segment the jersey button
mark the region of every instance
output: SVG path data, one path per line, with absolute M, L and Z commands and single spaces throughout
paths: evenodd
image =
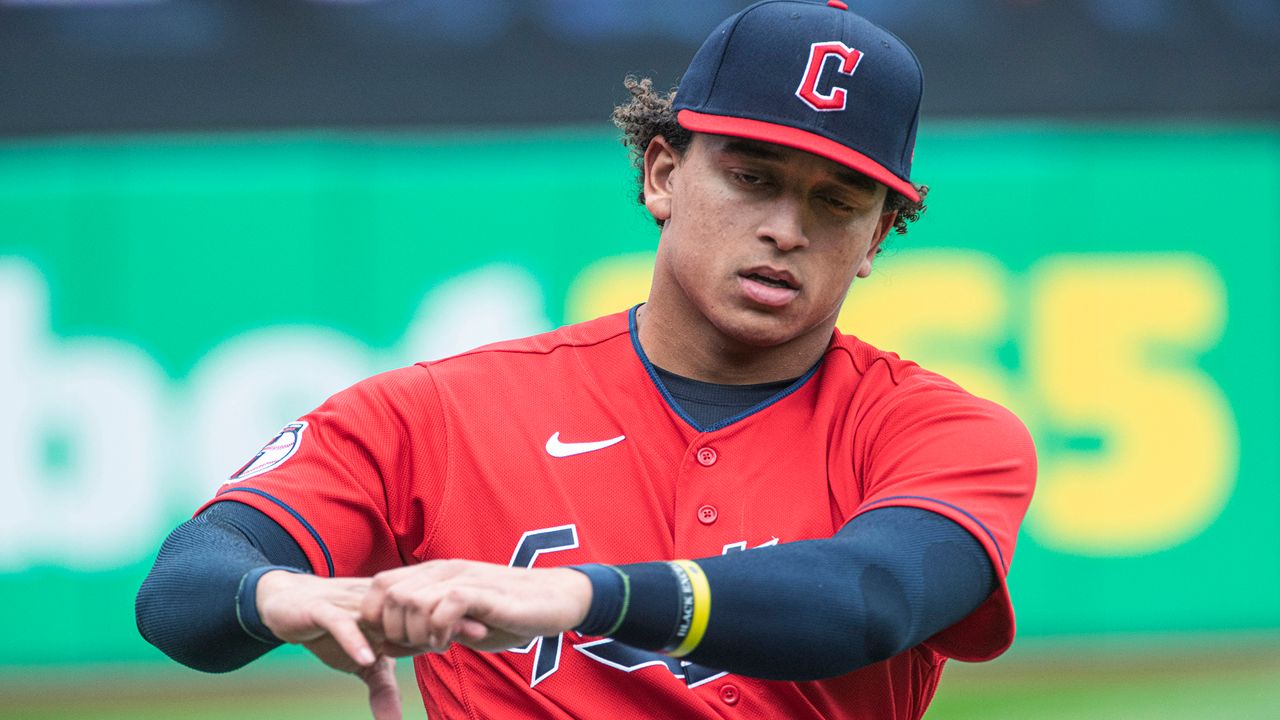
M 732 705 L 737 704 L 740 699 L 740 694 L 738 688 L 732 684 L 726 684 L 720 687 L 719 692 L 720 697 L 725 704 Z
M 718 459 L 718 455 L 716 451 L 709 447 L 703 447 L 697 451 L 696 456 L 697 461 L 702 465 L 706 467 L 714 465 Z
M 697 512 L 698 519 L 702 524 L 709 525 L 715 523 L 718 517 L 718 511 L 714 506 L 707 504 L 700 507 Z

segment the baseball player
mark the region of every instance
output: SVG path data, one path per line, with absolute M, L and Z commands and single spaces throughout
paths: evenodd
M 922 210 L 923 189 L 909 180 L 923 79 L 916 58 L 898 38 L 849 11 L 841 1 L 765 0 L 723 21 L 699 50 L 673 96 L 631 80 L 632 101 L 614 113 L 637 157 L 643 204 L 662 228 L 648 302 L 622 313 L 378 375 L 339 393 L 277 435 L 166 541 L 137 601 L 143 636 L 180 662 L 212 672 L 237 668 L 283 642 L 303 644 L 322 661 L 366 680 L 374 718 L 397 718 L 401 712 L 390 658 L 412 655 L 427 713 L 432 718 L 920 718 L 948 659 L 985 660 L 1001 654 L 1013 640 L 1014 620 L 1005 578 L 1035 480 L 1034 445 L 1016 416 L 945 379 L 834 328 L 850 284 L 869 275 L 884 240 Z

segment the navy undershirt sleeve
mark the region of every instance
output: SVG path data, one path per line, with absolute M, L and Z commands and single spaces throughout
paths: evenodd
M 164 542 L 152 570 L 140 588 L 135 605 L 136 622 L 143 637 L 175 661 L 205 672 L 225 672 L 239 668 L 282 643 L 258 619 L 255 601 L 257 579 L 272 569 L 311 572 L 310 565 L 302 549 L 280 525 L 263 513 L 243 503 L 227 501 L 214 504 L 174 530 Z
M 779 680 L 808 680 L 837 676 L 890 657 L 915 646 L 967 616 L 997 588 L 997 580 L 990 561 L 980 543 L 962 527 L 941 515 L 915 508 L 881 508 L 856 517 L 831 538 L 790 543 L 697 560 L 711 589 L 711 613 L 704 638 L 686 660 L 742 675 Z M 579 631 L 589 635 L 606 634 L 629 645 L 654 650 L 664 647 L 675 634 L 680 592 L 667 563 L 641 563 L 616 567 L 583 566 L 594 588 L 591 610 Z

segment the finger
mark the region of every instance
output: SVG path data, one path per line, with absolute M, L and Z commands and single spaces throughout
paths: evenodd
M 400 619 L 393 618 L 387 610 L 397 607 L 401 608 L 412 601 L 414 592 L 421 588 L 431 586 L 430 574 L 411 574 L 406 572 L 423 568 L 423 566 L 410 566 L 380 573 L 374 577 L 360 604 L 361 622 L 368 626 L 383 628 L 386 636 L 394 640 L 403 641 L 402 609 L 399 613 Z
M 360 602 L 359 610 L 362 623 L 370 627 L 383 627 L 386 620 L 387 606 L 398 604 L 412 586 L 414 578 L 409 572 L 422 566 L 409 566 L 379 573 L 373 577 Z
M 475 593 L 465 588 L 452 588 L 446 592 L 423 623 L 429 628 L 427 643 L 442 650 L 452 641 L 460 623 L 468 613 Z
M 405 608 L 404 617 L 405 632 L 404 645 L 421 648 L 427 651 L 435 652 L 444 649 L 437 640 L 437 634 L 431 622 L 432 610 L 437 602 L 432 598 L 424 596 L 415 598 L 415 602 Z
M 374 720 L 402 720 L 402 707 L 401 698 L 394 671 L 395 665 L 393 658 L 383 657 L 374 664 L 358 673 L 368 688 L 369 704 Z
M 384 613 L 388 639 L 399 644 L 419 648 L 423 651 L 435 652 L 442 651 L 449 643 L 448 627 L 443 629 L 432 622 L 432 615 L 448 590 L 427 584 L 420 578 L 406 579 L 389 591 L 386 606 L 392 613 Z
M 313 641 L 308 641 L 301 645 L 327 666 L 344 673 L 356 673 L 363 669 L 362 667 L 351 659 L 331 635 L 323 634 L 321 638 Z
M 375 647 L 383 643 L 386 639 L 380 622 L 375 625 L 371 625 L 367 623 L 362 619 L 357 619 L 357 625 L 361 630 L 370 644 Z
M 428 583 L 437 582 L 463 571 L 468 567 L 475 564 L 463 561 L 441 560 L 433 560 L 416 564 L 403 566 L 380 572 L 373 577 L 374 586 L 382 585 L 383 590 L 406 581 L 423 580 Z
M 392 586 L 392 582 L 387 573 L 379 573 L 371 582 L 360 603 L 359 611 L 362 624 L 371 627 L 381 628 L 383 624 L 383 618 L 387 592 Z
M 381 620 L 384 636 L 391 642 L 404 645 L 410 645 L 406 638 L 405 623 L 405 608 L 402 604 L 393 602 L 389 600 L 384 606 Z
M 434 652 L 444 649 L 436 640 L 431 621 L 432 612 L 443 597 L 443 591 L 421 575 L 403 580 L 388 595 L 388 606 L 398 606 L 401 610 L 397 626 L 403 634 L 387 636 L 395 642 L 407 646 L 419 648 L 419 652 Z
M 458 641 L 466 643 L 483 641 L 490 633 L 490 629 L 481 622 L 468 618 L 463 618 L 459 624 L 456 635 Z
M 474 634 L 472 630 L 460 631 L 454 640 L 458 643 L 475 650 L 483 652 L 499 652 L 515 648 L 526 648 L 536 638 L 532 637 L 519 635 L 486 626 L 485 635 L 477 640 L 467 639 Z
M 412 647 L 390 642 L 383 642 L 379 647 L 379 654 L 389 657 L 395 658 L 404 657 L 411 657 L 422 653 L 424 649 L 417 647 Z
M 315 622 L 333 637 L 345 653 L 360 666 L 368 666 L 374 663 L 375 655 L 366 638 L 357 625 L 357 618 L 354 613 L 331 606 L 325 606 L 315 613 Z

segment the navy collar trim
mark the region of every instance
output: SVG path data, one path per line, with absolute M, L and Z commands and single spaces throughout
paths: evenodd
M 817 371 L 823 362 L 821 358 L 805 373 L 788 386 L 769 398 L 735 415 L 708 426 L 703 426 L 686 413 L 675 399 L 662 381 L 641 345 L 638 336 L 637 311 L 640 305 L 636 305 L 628 312 L 629 332 L 633 348 L 654 385 L 658 390 L 670 408 L 682 419 L 695 430 L 702 433 L 718 431 L 765 409 L 799 390 Z

